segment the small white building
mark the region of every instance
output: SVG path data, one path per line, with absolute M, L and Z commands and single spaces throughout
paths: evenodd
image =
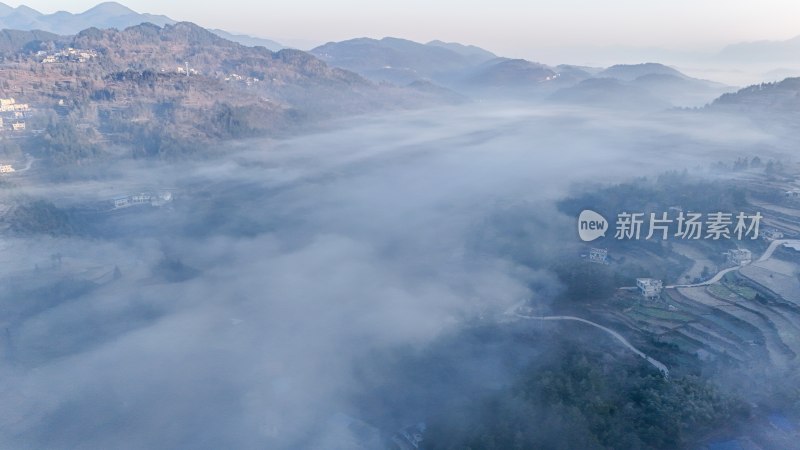
M 141 193 L 137 194 L 134 194 L 131 198 L 131 203 L 136 204 L 143 204 L 150 203 L 152 198 L 153 197 L 149 194 L 145 193 Z
M 653 299 L 659 297 L 663 289 L 663 284 L 662 280 L 660 280 L 649 278 L 637 278 L 636 283 L 638 288 L 640 292 L 645 298 L 649 299 Z
M 784 238 L 784 234 L 778 230 L 773 228 L 774 229 L 770 229 L 764 230 L 761 234 L 763 239 L 767 241 L 772 241 L 782 239 Z
M 739 266 L 750 264 L 752 261 L 752 254 L 750 250 L 744 249 L 735 249 L 727 252 L 727 261 L 731 264 Z
M 599 248 L 591 248 L 589 255 L 589 261 L 595 263 L 603 264 L 607 264 L 608 254 L 608 250 Z
M 172 195 L 169 191 L 165 191 L 151 197 L 151 205 L 159 207 L 167 204 L 172 201 Z
M 14 98 L 0 98 L 0 112 L 26 112 L 30 110 L 30 105 L 23 103 L 17 103 Z
M 4 174 L 11 173 L 15 172 L 15 169 L 9 164 L 0 164 L 0 173 Z
M 25 122 L 14 122 L 16 123 L 12 123 L 12 127 L 13 131 L 23 131 L 26 129 L 26 125 Z
M 796 188 L 794 188 L 790 190 L 784 192 L 785 197 L 790 198 L 800 198 L 800 189 Z
M 130 206 L 130 201 L 128 196 L 121 196 L 113 199 L 112 201 L 115 208 L 124 208 Z

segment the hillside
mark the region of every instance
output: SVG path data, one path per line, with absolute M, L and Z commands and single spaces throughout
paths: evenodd
M 475 67 L 495 55 L 476 47 L 434 41 L 428 44 L 423 44 L 403 39 L 387 37 L 380 40 L 361 38 L 338 42 L 331 42 L 313 49 L 309 52 L 331 65 L 353 71 L 375 81 L 385 81 L 401 84 L 406 84 L 416 80 L 431 80 L 441 83 L 447 84 L 466 70 Z
M 552 80 L 556 77 L 556 72 L 547 66 L 522 59 L 512 59 L 498 58 L 486 63 L 464 79 L 465 83 L 474 86 L 479 86 L 485 88 L 499 88 L 528 86 Z
M 788 78 L 782 81 L 774 83 L 768 83 L 750 86 L 733 93 L 724 94 L 712 103 L 707 109 L 712 111 L 740 113 L 762 121 L 776 121 L 791 124 L 796 128 L 800 114 L 800 77 L 796 78 Z
M 668 102 L 654 95 L 644 88 L 633 86 L 612 78 L 591 78 L 581 82 L 574 86 L 567 87 L 559 90 L 550 96 L 549 100 L 556 103 L 585 106 L 601 107 L 619 109 L 652 111 L 665 109 L 671 106 Z
M 49 159 L 56 154 L 59 164 L 97 157 L 110 144 L 130 147 L 134 156 L 169 156 L 196 152 L 217 140 L 258 135 L 282 135 L 325 119 L 397 108 L 412 108 L 455 101 L 452 95 L 427 88 L 379 86 L 351 72 L 330 67 L 310 54 L 296 50 L 273 52 L 261 47 L 247 47 L 220 37 L 190 22 L 161 26 L 142 24 L 122 30 L 90 28 L 79 33 L 66 43 L 36 40 L 22 46 L 29 47 L 25 52 L 4 56 L 6 81 L 0 87 L 0 96 L 29 104 L 39 112 L 28 119 L 29 125 L 45 131 L 32 141 L 32 150 Z
M 438 40 L 434 40 L 427 43 L 426 45 L 444 48 L 462 55 L 463 56 L 470 59 L 473 63 L 481 63 L 498 57 L 494 53 L 473 45 L 468 45 L 452 42 L 445 42 Z
M 60 36 L 55 34 L 39 30 L 28 31 L 4 29 L 0 31 L 0 54 L 7 54 L 21 52 L 27 52 L 35 50 L 42 42 L 67 42 L 70 38 Z
M 655 63 L 643 63 L 641 64 L 635 64 L 631 65 L 627 64 L 614 65 L 600 72 L 596 76 L 600 78 L 612 78 L 624 81 L 632 81 L 640 77 L 647 75 L 667 75 L 682 78 L 689 78 L 677 70 L 661 64 Z

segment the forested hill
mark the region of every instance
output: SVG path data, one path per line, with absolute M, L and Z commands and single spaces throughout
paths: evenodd
M 349 71 L 331 67 L 310 54 L 296 50 L 271 51 L 263 47 L 248 47 L 222 38 L 194 24 L 183 22 L 171 25 L 142 24 L 122 30 L 89 28 L 69 38 L 41 32 L 5 32 L 0 42 L 4 81 L 0 87 L 0 98 L 13 98 L 32 107 L 27 128 L 41 131 L 35 146 L 46 159 L 56 154 L 59 165 L 102 156 L 108 143 L 129 147 L 133 156 L 171 156 L 199 151 L 210 143 L 223 139 L 264 135 L 280 136 L 324 119 L 397 108 L 414 108 L 454 101 L 452 97 L 433 90 L 375 84 Z

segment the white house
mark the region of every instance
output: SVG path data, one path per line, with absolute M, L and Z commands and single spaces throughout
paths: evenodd
M 661 293 L 663 288 L 663 284 L 662 280 L 660 280 L 649 278 L 637 278 L 636 282 L 638 288 L 643 296 L 648 299 L 652 299 L 658 297 Z
M 752 254 L 750 250 L 744 249 L 736 249 L 726 252 L 728 262 L 735 265 L 742 266 L 748 264 L 752 262 Z
M 139 194 L 134 194 L 131 198 L 131 203 L 136 204 L 141 204 L 150 203 L 151 201 L 152 196 L 149 194 L 145 193 L 141 193 Z
M 589 255 L 589 261 L 594 263 L 607 264 L 608 254 L 608 250 L 606 249 L 595 248 L 591 248 Z
M 119 196 L 121 197 L 117 197 L 112 200 L 113 203 L 115 208 L 123 208 L 131 205 L 130 204 L 129 197 L 127 196 Z

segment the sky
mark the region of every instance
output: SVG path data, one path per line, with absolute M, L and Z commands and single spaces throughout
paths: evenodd
M 533 51 L 619 46 L 641 48 L 654 47 L 675 51 L 710 51 L 741 41 L 789 39 L 800 34 L 800 3 L 792 0 L 705 0 L 648 1 L 624 0 L 590 1 L 586 0 L 533 1 L 513 0 L 401 0 L 376 1 L 372 0 L 294 0 L 290 2 L 266 2 L 250 0 L 230 0 L 222 2 L 127 0 L 121 3 L 139 12 L 167 15 L 176 20 L 187 20 L 208 27 L 273 39 L 301 48 L 326 42 L 364 36 L 378 38 L 386 36 L 401 37 L 423 42 L 435 39 L 474 44 L 508 56 L 530 57 Z M 95 0 L 72 1 L 67 4 L 60 0 L 28 0 L 23 2 L 7 1 L 12 7 L 23 4 L 46 13 L 62 10 L 81 12 L 97 4 Z

